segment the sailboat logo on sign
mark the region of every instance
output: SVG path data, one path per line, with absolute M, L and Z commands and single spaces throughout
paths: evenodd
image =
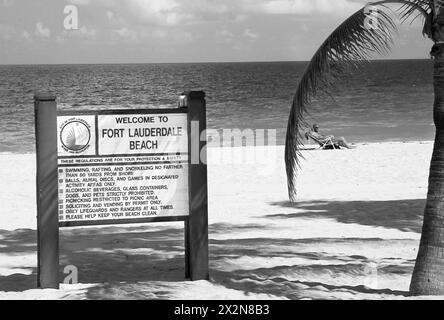
M 73 153 L 81 153 L 88 149 L 90 145 L 91 135 L 90 126 L 87 122 L 82 119 L 71 119 L 64 124 L 61 130 L 60 135 L 60 139 L 64 150 Z

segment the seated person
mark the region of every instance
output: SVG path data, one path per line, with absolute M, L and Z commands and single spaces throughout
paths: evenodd
M 336 138 L 336 137 L 332 135 L 326 136 L 322 135 L 319 131 L 319 127 L 317 124 L 313 124 L 313 125 L 312 129 L 308 132 L 307 133 L 307 137 L 312 137 L 322 143 L 327 143 L 330 141 L 337 147 L 343 147 L 348 149 L 352 149 L 356 147 L 348 143 L 344 137 Z

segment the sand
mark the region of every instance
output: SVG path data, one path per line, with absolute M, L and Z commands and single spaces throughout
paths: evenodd
M 304 151 L 305 158 L 298 178 L 299 202 L 293 205 L 287 202 L 286 181 L 283 159 L 283 147 L 257 148 L 210 148 L 208 152 L 209 166 L 209 209 L 210 265 L 211 281 L 184 282 L 183 223 L 172 223 L 63 229 L 60 236 L 61 276 L 65 265 L 75 265 L 79 270 L 79 285 L 63 284 L 60 290 L 35 290 L 36 278 L 35 155 L 0 154 L 1 181 L 0 242 L 0 299 L 285 299 L 406 299 L 418 246 L 427 189 L 428 168 L 433 146 L 432 142 L 387 143 L 359 144 L 357 149 L 329 151 L 317 150 Z

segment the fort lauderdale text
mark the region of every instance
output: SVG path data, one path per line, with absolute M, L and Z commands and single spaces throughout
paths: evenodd
M 101 134 L 102 138 L 110 139 L 133 138 L 174 137 L 178 137 L 183 136 L 184 132 L 183 127 L 176 127 L 150 128 L 146 127 L 144 128 L 125 128 L 103 129 L 101 130 Z M 158 148 L 158 140 L 150 139 L 152 140 L 130 140 L 129 143 L 130 150 L 152 150 Z
M 132 138 L 155 137 L 183 136 L 183 127 L 164 127 L 162 128 L 131 128 L 109 129 L 102 129 L 102 138 L 123 138 L 127 137 Z M 125 134 L 126 129 L 128 131 L 126 136 Z

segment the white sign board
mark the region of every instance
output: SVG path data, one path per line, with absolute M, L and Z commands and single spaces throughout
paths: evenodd
M 135 113 L 119 111 L 109 113 L 62 115 L 57 117 L 58 135 L 59 221 L 62 226 L 106 223 L 115 221 L 129 223 L 144 219 L 182 217 L 189 215 L 188 187 L 188 149 L 187 114 L 176 111 L 176 113 Z

